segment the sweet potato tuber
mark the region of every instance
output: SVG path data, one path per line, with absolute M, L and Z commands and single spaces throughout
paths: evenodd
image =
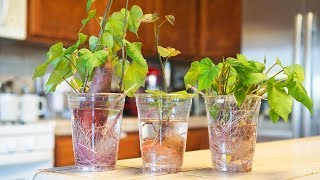
M 106 63 L 101 67 L 96 67 L 92 82 L 91 81 L 90 89 L 91 93 L 106 93 L 110 92 L 112 77 L 112 67 L 111 60 L 109 59 L 107 59 Z

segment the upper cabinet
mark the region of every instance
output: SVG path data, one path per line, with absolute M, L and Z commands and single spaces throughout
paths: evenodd
M 82 25 L 81 20 L 87 17 L 87 13 L 85 8 L 87 0 L 56 0 L 52 1 L 36 0 L 28 0 L 28 40 L 31 41 L 43 43 L 53 43 L 59 41 L 69 44 L 74 43 L 77 39 L 77 35 Z M 153 36 L 153 27 L 148 24 L 141 24 L 138 34 L 138 38 L 134 33 L 128 33 L 126 38 L 130 41 L 139 41 L 143 43 L 143 51 L 150 54 L 150 49 L 153 44 L 149 38 Z M 139 5 L 144 12 L 150 13 L 154 8 L 153 1 L 147 0 L 130 0 L 128 6 L 129 10 L 134 5 Z M 97 21 L 91 20 L 82 32 L 85 34 L 98 36 L 99 30 L 99 26 Z M 97 16 L 103 16 L 106 6 L 108 1 L 97 0 L 92 6 L 97 9 Z M 125 1 L 113 1 L 111 12 L 119 11 L 120 9 L 125 7 Z
M 160 0 L 156 1 L 155 11 L 160 15 L 161 21 L 165 19 L 164 16 L 167 15 L 171 15 L 175 16 L 175 22 L 173 26 L 169 23 L 164 24 L 164 25 L 161 29 L 160 33 L 159 44 L 164 47 L 170 46 L 175 48 L 180 51 L 181 51 L 181 55 L 191 57 L 189 56 L 194 56 L 197 52 L 197 48 L 198 48 L 196 43 L 198 35 L 197 32 L 197 22 L 198 18 L 197 3 L 198 0 L 188 0 L 184 1 L 178 0 Z M 178 58 L 181 56 L 179 54 Z
M 200 0 L 199 15 L 200 13 L 199 24 L 199 54 L 201 57 L 208 56 L 220 60 L 224 57 L 234 56 L 240 52 L 241 38 L 241 26 L 242 22 L 241 13 L 242 8 L 241 5 L 242 4 L 240 0 Z
M 187 0 L 183 1 L 179 0 L 129 0 L 129 9 L 135 4 L 140 6 L 144 13 L 151 13 L 156 12 L 160 15 L 161 21 L 164 20 L 164 16 L 170 14 L 175 16 L 176 20 L 174 26 L 167 23 L 161 28 L 159 45 L 166 47 L 169 46 L 176 48 L 183 53 L 176 58 L 188 60 L 190 61 L 202 57 L 207 56 L 220 59 L 223 57 L 233 56 L 240 51 L 241 35 L 241 0 L 237 1 L 229 0 Z M 74 43 L 77 38 L 77 33 L 82 25 L 81 22 L 87 15 L 85 8 L 87 0 L 56 0 L 52 1 L 36 0 L 28 0 L 28 40 L 33 41 L 50 44 L 59 41 L 66 43 Z M 138 38 L 135 34 L 128 32 L 126 38 L 130 41 L 139 41 L 143 43 L 143 52 L 145 56 L 155 56 L 155 39 L 152 24 L 141 24 L 138 34 Z M 98 35 L 99 28 L 97 21 L 91 21 L 82 32 L 89 35 Z M 104 11 L 108 0 L 96 0 L 94 4 L 98 16 L 103 16 Z M 113 1 L 111 12 L 119 10 L 125 6 L 125 1 Z
M 86 7 L 86 0 L 49 0 L 28 0 L 28 40 L 47 43 L 51 43 L 59 41 L 68 42 L 72 42 L 77 39 L 77 34 L 82 25 L 81 23 L 81 19 L 85 18 L 86 14 L 85 5 Z

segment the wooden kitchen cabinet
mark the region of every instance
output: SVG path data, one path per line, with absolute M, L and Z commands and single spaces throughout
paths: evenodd
M 181 52 L 181 56 L 185 57 L 186 56 L 191 57 L 189 56 L 194 56 L 197 52 L 197 43 L 196 43 L 198 36 L 197 27 L 198 13 L 197 4 L 198 0 L 187 0 L 183 1 L 179 0 L 160 0 L 156 1 L 155 12 L 159 12 L 161 23 L 165 19 L 164 16 L 167 15 L 171 15 L 175 16 L 175 22 L 173 26 L 169 23 L 164 24 L 164 25 L 161 29 L 160 34 L 160 38 L 159 44 L 164 47 L 170 46 L 175 48 Z M 179 58 L 180 54 L 176 57 Z
M 235 0 L 200 0 L 199 13 L 200 13 L 199 22 L 199 29 L 200 33 L 199 44 L 199 54 L 201 58 L 207 56 L 217 59 L 215 60 L 220 60 L 224 57 L 234 56 L 240 52 L 241 36 L 241 26 L 242 22 L 241 18 L 242 6 L 242 0 L 233 1 Z
M 163 20 L 165 15 L 171 14 L 176 17 L 175 25 L 165 24 L 161 30 L 160 39 L 160 45 L 165 47 L 170 46 L 175 48 L 182 52 L 182 54 L 172 59 L 182 59 L 185 61 L 190 61 L 208 56 L 220 61 L 222 57 L 233 56 L 240 52 L 241 36 L 241 22 L 242 1 L 224 0 L 187 0 L 183 1 L 179 0 L 129 0 L 129 10 L 133 4 L 139 5 L 143 10 L 144 13 L 150 13 L 157 12 Z M 28 0 L 28 36 L 26 40 L 49 44 L 61 41 L 70 45 L 76 41 L 78 31 L 82 25 L 81 22 L 87 15 L 85 8 L 87 0 L 53 0 L 49 1 L 39 0 Z M 127 39 L 130 41 L 139 41 L 143 43 L 143 56 L 156 57 L 155 46 L 155 41 L 152 24 L 141 24 L 138 34 L 139 40 L 133 33 L 128 33 Z M 98 23 L 92 20 L 82 32 L 89 35 L 98 35 Z M 93 6 L 97 7 L 97 15 L 102 17 L 107 1 L 105 0 L 96 0 Z M 125 1 L 114 1 L 111 12 L 117 11 L 125 6 Z
M 39 42 L 49 44 L 61 41 L 69 45 L 77 40 L 78 36 L 77 34 L 82 25 L 81 20 L 87 17 L 87 13 L 85 8 L 87 0 L 53 0 L 49 1 L 37 0 L 28 0 L 28 41 Z M 146 26 L 144 23 L 139 30 L 138 34 L 140 35 L 139 39 L 132 33 L 128 33 L 127 39 L 130 41 L 141 41 L 143 44 L 143 49 L 146 53 L 151 48 L 152 41 L 149 40 L 149 34 L 152 35 L 152 26 Z M 131 0 L 129 3 L 129 9 L 135 4 L 140 6 L 144 12 L 151 12 L 153 8 L 153 1 L 147 0 Z M 83 30 L 83 34 L 98 36 L 99 31 L 99 27 L 96 21 L 91 20 Z M 97 0 L 92 6 L 97 9 L 97 16 L 103 16 L 107 1 L 105 0 Z M 125 1 L 114 1 L 112 6 L 111 13 L 118 11 L 125 6 Z M 149 46 L 149 49 L 145 48 Z
M 85 8 L 86 4 L 86 0 L 47 0 L 28 0 L 28 35 L 27 39 L 30 41 L 40 42 L 47 43 L 52 43 L 60 41 L 67 43 L 71 43 L 75 41 L 78 36 L 77 34 L 82 25 L 80 20 L 86 18 L 86 12 Z M 83 31 L 86 33 L 86 30 Z
M 187 138 L 186 151 L 190 151 L 204 149 L 208 149 L 209 147 L 208 129 L 206 128 L 200 128 L 198 129 L 189 129 L 188 132 Z
M 74 164 L 74 158 L 72 142 L 72 136 L 56 136 L 55 139 L 55 145 L 54 156 L 55 160 L 54 165 L 55 167 L 59 166 L 63 166 L 70 165 Z
M 55 141 L 55 161 L 54 166 L 59 166 L 74 165 L 74 159 L 72 143 L 72 136 L 56 136 Z M 128 133 L 126 137 L 121 139 L 119 145 L 118 159 L 136 158 L 141 156 L 140 151 L 139 136 L 138 132 L 131 132 L 133 133 Z M 186 150 L 189 151 L 203 149 L 209 149 L 208 132 L 207 128 L 200 128 L 198 129 L 189 129 L 188 133 L 187 140 Z
M 54 165 L 57 166 L 63 166 L 70 165 L 74 164 L 74 157 L 72 143 L 72 136 L 56 136 L 55 141 L 55 161 Z M 126 137 L 121 139 L 119 145 L 118 159 L 124 159 L 129 158 L 140 157 L 140 151 L 139 138 L 138 133 L 128 133 Z

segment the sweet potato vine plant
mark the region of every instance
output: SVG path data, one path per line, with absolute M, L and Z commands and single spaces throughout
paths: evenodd
M 277 122 L 280 116 L 287 122 L 289 114 L 292 112 L 293 99 L 294 99 L 300 102 L 312 112 L 312 100 L 308 95 L 303 85 L 304 77 L 304 70 L 300 65 L 296 64 L 289 66 L 283 66 L 280 60 L 277 58 L 275 63 L 270 68 L 266 69 L 265 64 L 266 60 L 262 63 L 247 59 L 244 55 L 238 54 L 236 58 L 230 57 L 216 65 L 209 58 L 205 58 L 200 61 L 196 61 L 192 63 L 190 68 L 184 78 L 185 84 L 193 86 L 197 85 L 199 91 L 203 91 L 207 95 L 226 95 L 233 94 L 239 106 L 243 103 L 246 97 L 250 95 L 262 96 L 267 94 L 267 100 L 270 107 L 270 116 L 273 122 Z M 278 72 L 270 75 L 271 70 L 277 66 L 281 69 Z
M 265 62 L 263 63 L 247 59 L 244 55 L 238 54 L 236 58 L 228 58 L 222 62 L 216 65 L 208 58 L 193 62 L 189 70 L 184 78 L 187 87 L 197 86 L 206 99 L 206 105 L 209 121 L 209 131 L 210 147 L 215 165 L 219 171 L 246 172 L 251 171 L 256 140 L 258 115 L 260 108 L 260 102 L 263 95 L 267 93 L 267 100 L 270 107 L 270 117 L 275 124 L 281 116 L 286 121 L 288 121 L 288 117 L 292 110 L 293 100 L 294 98 L 312 111 L 312 101 L 303 87 L 304 73 L 302 67 L 298 65 L 283 66 L 279 59 L 268 69 L 265 68 Z M 270 74 L 271 70 L 276 67 L 280 70 L 274 74 Z M 211 95 L 232 95 L 230 96 L 213 96 Z
M 142 122 L 142 127 L 149 126 L 153 131 L 154 136 L 142 139 L 141 144 L 142 157 L 146 166 L 157 166 L 154 164 L 160 164 L 166 167 L 180 167 L 182 164 L 185 141 L 186 132 L 183 131 L 177 132 L 176 128 L 180 123 L 174 119 L 170 119 L 173 111 L 179 111 L 179 106 L 185 101 L 180 99 L 186 99 L 192 96 L 185 91 L 182 91 L 169 93 L 167 87 L 165 68 L 167 61 L 172 57 L 177 56 L 181 52 L 171 47 L 164 47 L 160 45 L 160 34 L 161 28 L 165 25 L 174 25 L 175 19 L 174 15 L 166 15 L 161 21 L 157 13 L 143 15 L 144 16 L 139 20 L 144 23 L 151 23 L 154 29 L 155 43 L 155 47 L 157 51 L 158 59 L 162 70 L 163 88 L 164 91 L 156 90 L 146 90 L 147 93 L 151 94 L 153 102 L 148 105 L 149 113 L 152 114 L 159 114 L 159 117 L 153 117 Z M 182 121 L 182 123 L 187 121 L 188 120 Z M 154 160 L 156 157 L 157 161 Z
M 128 11 L 128 0 L 126 0 L 126 7 L 116 12 L 109 16 L 113 0 L 108 1 L 103 17 L 98 17 L 96 13 L 96 9 L 90 9 L 94 0 L 87 0 L 87 17 L 82 20 L 82 26 L 78 34 L 78 40 L 71 47 L 64 47 L 62 42 L 58 42 L 50 47 L 45 62 L 36 67 L 33 78 L 40 77 L 44 75 L 50 65 L 53 69 L 46 84 L 47 92 L 54 92 L 57 86 L 64 81 L 67 82 L 76 93 L 109 93 L 113 76 L 120 89 L 125 92 L 130 96 L 141 86 L 145 85 L 145 78 L 148 71 L 147 64 L 141 53 L 141 48 L 142 44 L 139 42 L 129 42 L 126 38 L 127 30 L 137 35 L 140 24 L 139 19 L 143 16 L 143 12 L 139 6 L 135 5 Z M 76 164 L 81 166 L 114 167 L 118 148 L 120 120 L 122 116 L 122 112 L 118 106 L 121 98 L 103 109 L 95 107 L 95 102 L 91 101 L 87 101 L 81 102 L 79 108 L 73 110 L 73 141 Z M 100 31 L 97 37 L 93 35 L 89 37 L 81 32 L 87 24 L 91 20 L 96 21 L 99 26 Z
M 145 78 L 148 71 L 147 64 L 141 53 L 141 48 L 142 44 L 139 42 L 129 42 L 126 38 L 127 30 L 137 35 L 140 24 L 139 20 L 143 15 L 143 11 L 139 6 L 135 5 L 128 11 L 128 0 L 126 2 L 126 7 L 117 12 L 114 12 L 110 17 L 109 14 L 113 0 L 108 0 L 108 2 L 103 17 L 98 17 L 96 13 L 96 9 L 90 9 L 94 0 L 88 0 L 86 8 L 88 12 L 87 17 L 82 20 L 82 26 L 78 34 L 78 39 L 75 44 L 69 47 L 64 47 L 62 42 L 58 42 L 50 47 L 45 62 L 36 67 L 33 78 L 40 77 L 44 75 L 49 65 L 51 65 L 53 70 L 46 84 L 47 92 L 54 92 L 56 88 L 61 82 L 66 81 L 72 87 L 75 92 L 88 93 L 102 93 L 110 92 L 111 83 L 113 74 L 121 90 L 125 91 L 134 86 L 128 95 L 132 95 L 140 86 L 144 86 Z M 90 20 L 97 21 L 100 28 L 99 36 L 93 35 L 89 37 L 81 32 Z M 117 55 L 121 51 L 121 57 Z

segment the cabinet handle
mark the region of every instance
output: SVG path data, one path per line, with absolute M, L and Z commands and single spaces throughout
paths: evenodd
M 312 12 L 308 12 L 306 15 L 305 32 L 306 32 L 304 42 L 304 56 L 305 76 L 305 85 L 307 93 L 311 96 L 312 96 L 311 92 L 311 88 L 312 84 L 311 85 L 312 75 L 312 61 L 311 57 L 312 53 L 311 51 L 312 47 L 312 35 L 313 23 L 314 15 Z M 310 136 L 311 134 L 311 117 L 309 112 L 304 107 L 303 112 L 304 132 L 304 136 Z
M 302 64 L 301 59 L 301 53 L 302 49 L 301 45 L 302 41 L 302 31 L 303 15 L 300 13 L 299 13 L 295 16 L 294 33 L 294 50 L 293 48 L 294 54 L 294 62 L 292 63 L 298 64 Z M 292 134 L 294 138 L 300 137 L 301 133 L 301 122 L 302 114 L 301 109 L 302 107 L 300 103 L 298 103 L 294 102 L 293 107 L 294 110 L 292 112 L 292 121 L 293 125 L 292 128 L 293 132 Z

